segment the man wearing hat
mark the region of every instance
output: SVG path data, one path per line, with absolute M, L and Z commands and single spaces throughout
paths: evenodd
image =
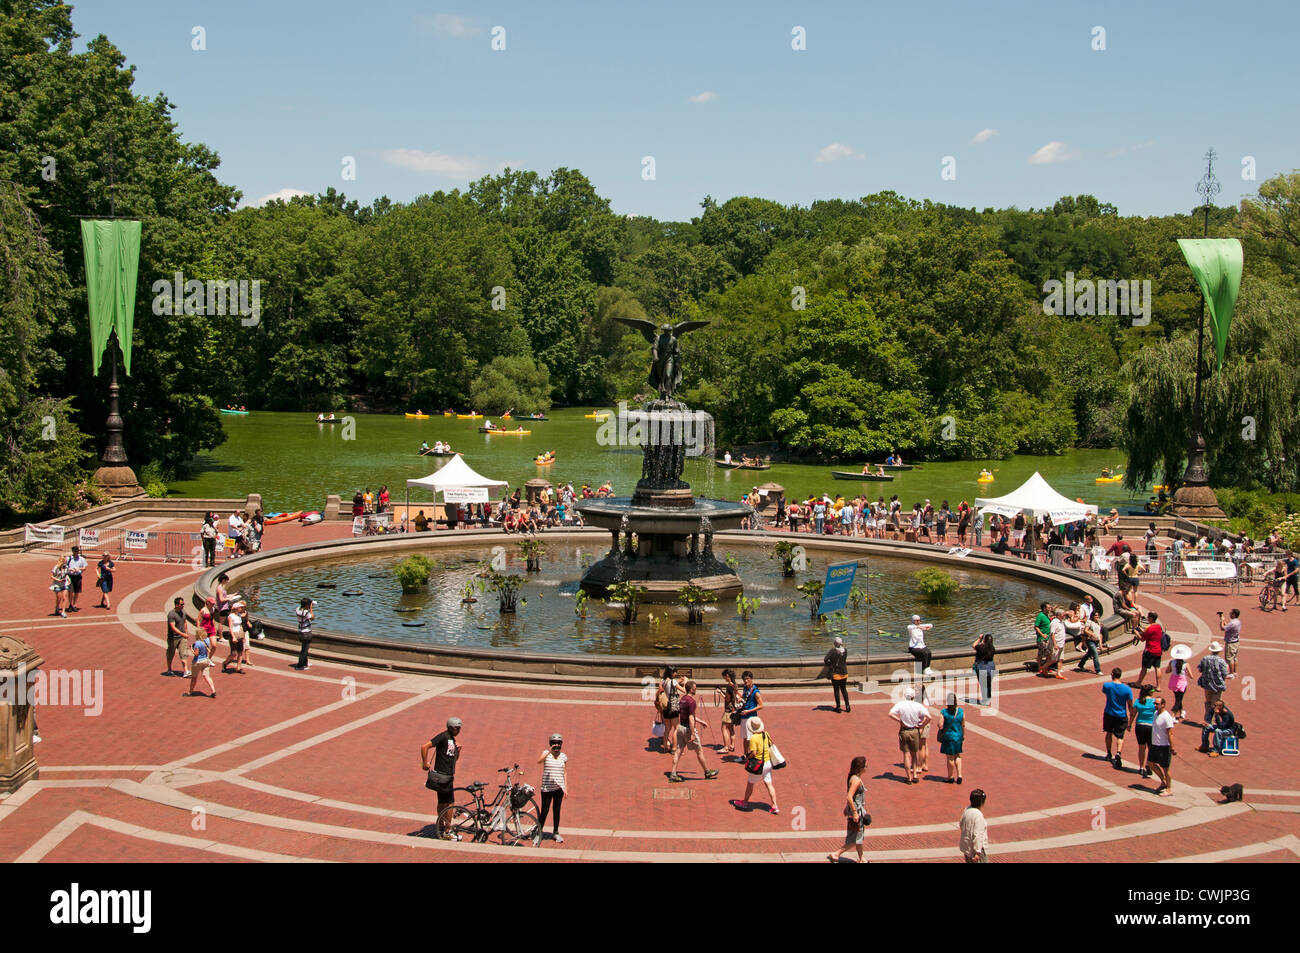
M 902 754 L 908 782 L 912 784 L 919 783 L 917 776 L 917 762 L 921 748 L 922 738 L 931 719 L 925 706 L 917 702 L 915 690 L 909 686 L 903 691 L 903 699 L 894 705 L 889 712 L 889 717 L 899 724 L 899 747 Z
M 933 627 L 931 623 L 922 623 L 920 615 L 912 614 L 911 622 L 907 627 L 909 635 L 909 651 L 915 660 L 921 663 L 922 674 L 927 675 L 933 674 L 931 667 L 932 654 L 925 641 L 925 632 Z
M 1209 724 L 1213 717 L 1215 703 L 1220 700 L 1225 689 L 1229 669 L 1222 657 L 1223 646 L 1215 640 L 1208 647 L 1209 654 L 1198 663 L 1198 684 L 1204 691 L 1204 723 Z
M 452 839 L 456 836 L 446 837 L 443 827 L 453 803 L 454 776 L 456 764 L 463 750 L 456 740 L 462 728 L 462 720 L 458 717 L 451 717 L 446 720 L 446 730 L 436 735 L 423 745 L 420 752 L 422 769 L 427 772 L 426 786 L 437 793 L 437 818 L 435 822 L 435 836 L 439 839 Z M 432 751 L 435 763 L 430 767 L 429 756 Z

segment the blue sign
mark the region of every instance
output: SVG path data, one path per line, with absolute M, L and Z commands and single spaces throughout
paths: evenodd
M 851 590 L 854 584 L 857 565 L 855 561 L 828 565 L 821 599 L 818 611 L 818 615 L 828 615 L 846 608 Z

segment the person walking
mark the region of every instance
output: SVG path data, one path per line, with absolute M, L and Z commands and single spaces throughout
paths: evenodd
M 942 722 L 938 735 L 941 753 L 947 756 L 947 773 L 948 783 L 962 784 L 962 753 L 964 738 L 964 712 L 958 705 L 957 694 L 948 692 L 945 708 L 940 711 Z
M 227 625 L 232 606 L 232 598 L 227 586 L 229 575 L 223 572 L 217 576 L 214 588 L 213 596 L 216 600 L 215 617 L 217 621 L 217 634 L 220 638 L 222 626 Z
M 1046 664 L 1040 667 L 1039 675 L 1064 680 L 1065 677 L 1061 671 L 1064 650 L 1067 637 L 1066 612 L 1064 608 L 1056 607 L 1053 613 L 1053 617 L 1049 624 L 1048 644 L 1046 648 Z
M 661 750 L 672 755 L 676 750 L 677 730 L 680 714 L 681 683 L 677 677 L 675 666 L 665 666 L 656 701 L 662 704 L 661 717 L 664 728 Z
M 852 845 L 856 850 L 858 863 L 865 863 L 864 852 L 864 842 L 865 828 L 870 820 L 865 804 L 866 787 L 865 780 L 867 761 L 866 756 L 858 756 L 853 758 L 849 768 L 846 786 L 846 805 L 843 812 L 847 820 L 847 827 L 844 845 L 826 856 L 831 863 L 839 863 L 843 855 Z
M 1111 681 L 1102 686 L 1105 702 L 1103 722 L 1107 760 L 1111 761 L 1116 770 L 1122 770 L 1122 752 L 1123 740 L 1132 710 L 1133 700 L 1133 690 L 1122 682 L 1122 668 L 1116 667 L 1111 670 Z M 1114 752 L 1112 757 L 1112 743 L 1114 747 Z
M 214 567 L 216 559 L 215 555 L 218 532 L 214 522 L 214 514 L 209 512 L 205 515 L 203 524 L 200 531 L 200 538 L 203 550 L 204 568 Z
M 216 695 L 215 686 L 210 676 L 215 639 L 205 631 L 196 637 L 193 646 L 193 658 L 191 664 L 191 671 L 189 689 L 183 696 L 190 697 L 203 694 L 196 690 L 198 677 L 202 676 L 210 691 L 210 697 L 215 699 Z
M 1240 610 L 1232 607 L 1229 611 L 1229 618 L 1225 623 L 1224 614 L 1221 610 L 1217 613 L 1219 625 L 1224 634 L 1224 658 L 1229 670 L 1228 679 L 1235 679 L 1237 675 L 1238 653 L 1241 629 Z
M 80 612 L 77 602 L 82 591 L 83 575 L 88 565 L 87 561 L 82 554 L 79 546 L 74 545 L 66 562 L 67 570 L 68 594 L 67 612 Z
M 959 840 L 959 848 L 966 863 L 987 863 L 987 848 L 988 844 L 987 825 L 982 809 L 986 801 L 986 793 L 981 789 L 975 789 L 970 792 L 969 806 L 964 810 L 959 822 L 960 835 Z
M 1191 657 L 1192 651 L 1190 647 L 1184 644 L 1172 646 L 1170 653 L 1171 659 L 1167 669 L 1169 676 L 1167 684 L 1170 691 L 1174 692 L 1174 702 L 1173 713 L 1176 719 L 1181 722 L 1185 717 L 1183 702 L 1184 695 L 1189 683 L 1189 668 L 1188 661 Z
M 1157 613 L 1150 611 L 1146 614 L 1147 625 L 1141 634 L 1144 644 L 1139 677 L 1136 686 L 1141 687 L 1148 669 L 1152 669 L 1154 673 L 1156 692 L 1160 689 L 1160 675 L 1163 652 L 1168 649 L 1169 637 L 1157 620 Z
M 1173 715 L 1167 711 L 1167 704 L 1163 695 L 1155 699 L 1156 713 L 1151 726 L 1150 764 L 1161 784 L 1155 793 L 1166 798 L 1172 795 L 1172 756 L 1175 752 L 1172 745 L 1172 732 L 1178 723 Z
M 903 756 L 903 766 L 907 775 L 907 784 L 918 784 L 917 768 L 920 755 L 922 734 L 927 731 L 931 718 L 925 706 L 917 702 L 915 690 L 909 686 L 903 690 L 903 699 L 890 708 L 889 717 L 899 724 L 899 748 Z
M 1199 673 L 1197 684 L 1204 690 L 1204 701 L 1203 724 L 1209 724 L 1213 716 L 1215 703 L 1221 699 L 1226 687 L 1228 668 L 1221 655 L 1223 647 L 1219 642 L 1213 641 L 1208 648 L 1209 654 L 1198 663 L 1197 669 Z
M 66 557 L 60 556 L 50 571 L 52 582 L 50 588 L 55 596 L 55 608 L 52 614 L 61 618 L 67 618 L 66 605 L 68 582 L 67 561 Z
M 112 611 L 111 596 L 114 585 L 114 573 L 116 565 L 110 553 L 104 551 L 97 564 L 97 587 L 101 592 L 101 600 L 97 607 Z
M 991 702 L 993 686 L 996 676 L 995 650 L 993 637 L 991 633 L 982 633 L 972 645 L 975 655 L 974 669 L 976 674 L 979 695 L 978 702 L 979 706 L 988 706 Z
M 1050 629 L 1052 617 L 1050 603 L 1042 602 L 1038 613 L 1035 618 L 1034 625 L 1036 640 L 1038 675 L 1043 675 L 1048 666 L 1050 656 L 1051 634 Z
M 727 668 L 722 671 L 724 686 L 716 691 L 720 693 L 723 712 L 721 729 L 722 733 L 722 753 L 733 753 L 735 749 L 734 741 L 736 726 L 740 722 L 739 707 L 742 697 L 741 688 L 737 685 L 734 669 Z
M 1085 672 L 1085 664 L 1091 658 L 1095 675 L 1101 675 L 1100 656 L 1100 645 L 1102 637 L 1100 622 L 1090 614 L 1083 623 L 1082 640 L 1082 654 L 1074 671 L 1081 673 Z
M 824 658 L 824 665 L 822 677 L 830 677 L 834 696 L 834 712 L 838 714 L 841 710 L 840 704 L 842 699 L 845 712 L 851 711 L 847 689 L 847 651 L 843 644 L 843 639 L 838 636 L 834 638 L 833 647 L 829 650 Z
M 300 643 L 300 651 L 297 663 L 290 667 L 303 671 L 310 669 L 309 652 L 312 636 L 312 623 L 314 619 L 314 610 L 316 602 L 304 596 L 296 612 Z
M 698 729 L 710 726 L 699 717 L 697 700 L 695 695 L 697 685 L 692 679 L 685 682 L 684 693 L 679 700 L 679 721 L 671 771 L 668 776 L 670 782 L 680 783 L 685 780 L 678 773 L 677 769 L 682 752 L 688 749 L 694 751 L 706 781 L 718 777 L 718 769 L 709 769 L 702 752 L 702 746 Z
M 1138 765 L 1140 777 L 1147 778 L 1151 773 L 1147 766 L 1148 751 L 1152 736 L 1152 726 L 1156 713 L 1155 689 L 1151 686 L 1145 685 L 1141 687 L 1138 701 L 1132 705 L 1128 726 L 1134 730 L 1138 747 Z
M 190 677 L 190 648 L 186 627 L 187 623 L 185 615 L 183 597 L 174 597 L 173 606 L 166 618 L 166 654 L 167 670 L 164 675 L 173 676 Z M 182 669 L 181 673 L 175 673 L 172 667 L 173 658 L 179 653 Z
M 563 844 L 564 840 L 559 831 L 562 804 L 567 791 L 567 753 L 562 752 L 563 740 L 561 733 L 554 733 L 549 736 L 548 745 L 537 761 L 542 767 L 541 796 L 541 807 L 537 830 L 533 839 L 533 846 L 540 846 L 548 814 L 552 817 L 552 840 L 557 844 Z
M 459 835 L 447 835 L 445 829 L 453 803 L 453 794 L 456 764 L 463 750 L 456 740 L 464 726 L 460 717 L 449 717 L 445 723 L 445 731 L 434 736 L 422 745 L 420 751 L 421 769 L 427 773 L 426 787 L 437 792 L 437 804 L 434 835 L 437 839 L 459 839 Z M 433 764 L 429 765 L 431 752 L 433 756 Z
M 732 806 L 739 810 L 752 810 L 750 802 L 754 788 L 760 779 L 763 782 L 771 799 L 769 814 L 778 815 L 779 811 L 775 789 L 772 780 L 773 760 L 773 745 L 762 721 L 759 717 L 750 717 L 747 723 L 748 739 L 746 743 L 747 757 L 745 767 L 747 774 L 746 790 L 743 799 L 731 801 Z

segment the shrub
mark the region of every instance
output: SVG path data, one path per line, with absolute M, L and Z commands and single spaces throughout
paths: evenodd
M 421 554 L 415 554 L 408 557 L 395 567 L 394 572 L 404 593 L 410 593 L 417 592 L 427 585 L 429 577 L 434 567 L 433 562 L 427 557 Z
M 931 567 L 913 573 L 912 577 L 927 601 L 937 604 L 946 603 L 954 592 L 960 590 L 960 585 L 953 577 L 943 570 Z
M 640 596 L 647 591 L 647 587 L 625 581 L 607 586 L 607 602 L 618 602 L 622 603 L 624 613 L 623 618 L 624 624 L 630 624 L 637 619 Z
M 695 584 L 688 584 L 679 591 L 679 603 L 687 608 L 688 616 L 688 624 L 701 624 L 703 620 L 703 613 L 705 604 L 716 601 L 717 597 L 715 593 L 706 590 Z
M 1300 512 L 1290 514 L 1275 528 L 1281 538 L 1283 546 L 1292 551 L 1300 550 Z

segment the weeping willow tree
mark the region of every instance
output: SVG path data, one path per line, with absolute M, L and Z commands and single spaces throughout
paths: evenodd
M 1300 455 L 1300 296 L 1280 282 L 1247 279 L 1243 283 L 1222 369 L 1213 369 L 1214 349 L 1206 336 L 1203 394 L 1207 473 L 1212 486 L 1247 488 L 1262 486 L 1274 491 L 1297 489 L 1297 459 Z M 1145 347 L 1122 370 L 1129 383 L 1126 423 L 1120 442 L 1128 457 L 1124 484 L 1133 491 L 1153 483 L 1174 483 L 1183 474 L 1192 411 L 1196 344 L 1193 333 Z

